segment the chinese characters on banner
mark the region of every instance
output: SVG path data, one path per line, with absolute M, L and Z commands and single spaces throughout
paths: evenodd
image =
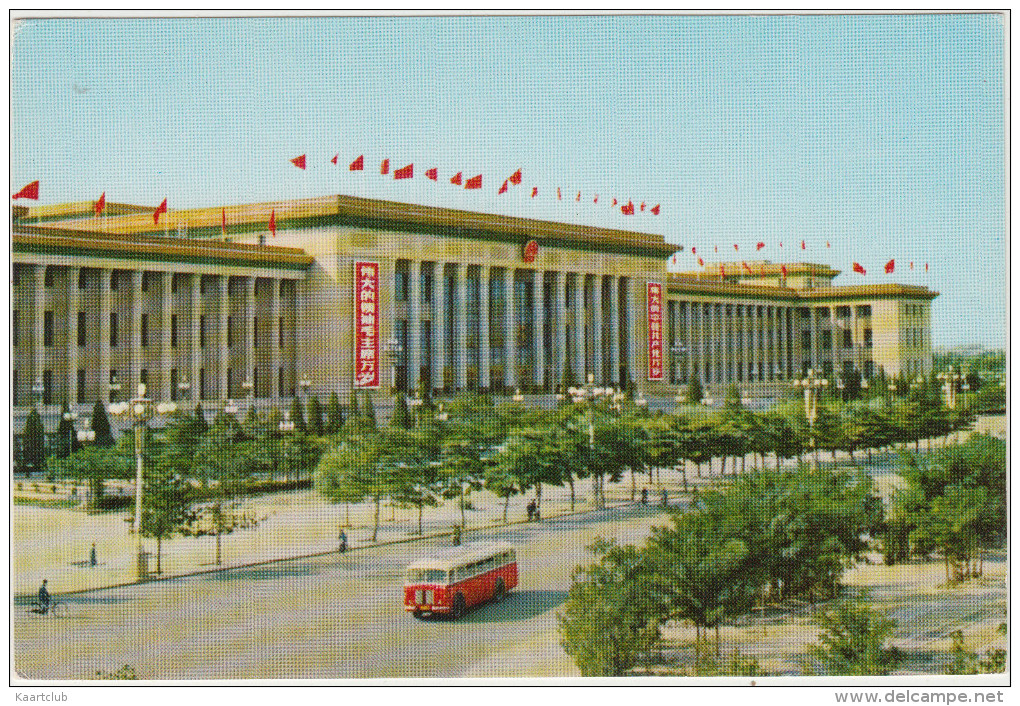
M 662 284 L 657 282 L 647 282 L 648 329 L 648 380 L 663 380 L 662 338 Z
M 355 340 L 354 377 L 355 388 L 378 388 L 380 383 L 379 326 L 379 262 L 355 262 L 354 313 Z

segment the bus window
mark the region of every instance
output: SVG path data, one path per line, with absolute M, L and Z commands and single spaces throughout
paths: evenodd
M 439 569 L 408 569 L 407 583 L 447 583 L 447 572 Z

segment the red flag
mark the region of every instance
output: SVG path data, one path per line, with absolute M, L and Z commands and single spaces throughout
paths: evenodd
M 94 208 L 96 217 L 101 215 L 106 203 L 105 192 L 102 192 L 100 199 L 96 203 Z
M 739 250 L 739 248 L 738 244 L 734 244 L 734 250 L 737 251 Z
M 654 215 L 659 215 L 660 211 L 660 205 L 658 204 L 652 208 L 651 211 Z
M 885 273 L 888 274 L 893 273 L 895 268 L 895 259 L 892 259 L 886 263 L 884 267 Z
M 720 264 L 720 275 L 721 277 L 725 277 L 725 272 L 724 265 Z
M 481 189 L 482 185 L 482 176 L 483 175 L 479 174 L 467 180 L 464 185 L 464 189 Z
M 826 248 L 830 248 L 831 246 L 829 241 L 826 241 Z
M 380 169 L 380 174 L 385 175 L 389 173 L 389 159 L 387 158 L 382 161 Z
M 909 269 L 912 270 L 914 269 L 914 263 L 912 260 L 909 265 Z
M 640 211 L 642 211 L 643 212 L 645 210 L 646 206 L 645 202 L 641 202 L 640 207 Z
M 928 272 L 929 268 L 929 267 L 928 263 L 925 263 L 925 271 Z
M 275 208 L 273 209 L 271 215 L 268 226 L 270 231 L 271 231 L 272 237 L 275 237 L 276 233 Z
M 402 179 L 413 178 L 413 163 L 394 171 L 394 179 Z
M 674 254 L 672 258 L 672 264 L 674 264 L 675 265 L 677 261 L 677 256 Z
M 337 165 L 338 161 L 338 157 L 339 157 L 338 153 L 330 160 L 332 164 Z
M 462 183 L 462 172 L 457 172 L 450 180 L 450 184 L 461 185 Z
M 616 206 L 618 204 L 618 200 L 614 197 L 612 201 L 612 206 Z
M 692 254 L 696 254 L 697 250 L 696 251 L 696 246 L 695 246 L 691 248 L 691 250 Z
M 531 197 L 533 198 L 537 196 L 538 191 L 537 187 L 533 187 Z
M 154 220 L 154 224 L 158 224 L 159 215 L 162 213 L 165 214 L 167 213 L 167 199 L 165 198 L 159 206 L 155 209 L 153 216 Z
M 349 171 L 358 171 L 364 169 L 364 157 L 365 156 L 361 155 L 349 165 Z
M 765 247 L 765 243 L 763 242 L 758 242 L 756 245 L 756 250 L 759 251 Z
M 704 266 L 704 261 L 700 256 L 697 260 L 699 265 L 700 266 Z
M 504 181 L 498 191 L 498 195 L 500 195 L 508 191 L 508 180 L 504 180 Z
M 557 187 L 557 199 L 560 200 L 562 199 L 561 188 L 559 187 Z
M 306 156 L 307 155 L 303 154 L 298 157 L 294 158 L 290 160 L 295 166 L 303 170 L 306 169 Z
M 598 199 L 599 197 L 597 193 L 594 197 L 593 202 L 594 203 L 598 203 Z
M 787 269 L 785 265 L 781 265 L 781 269 L 782 275 L 785 278 L 787 275 Z
M 430 168 L 425 173 L 428 178 L 434 181 L 438 179 L 438 175 L 437 168 Z
M 801 248 L 802 250 L 806 250 L 806 242 L 803 240 L 802 239 Z
M 628 201 L 627 205 L 621 207 L 621 212 L 625 215 L 632 215 L 635 213 L 635 209 L 634 205 L 632 201 Z
M 858 262 L 854 262 L 852 266 L 853 272 L 858 273 L 862 275 L 866 275 L 866 270 Z
M 225 207 L 221 207 L 221 235 L 226 235 L 226 226 Z
M 12 196 L 12 199 L 26 198 L 38 200 L 39 190 L 39 181 L 33 181 L 24 187 L 18 192 Z
M 575 200 L 578 202 L 581 200 L 581 192 L 578 192 Z
M 714 252 L 717 253 L 718 253 L 718 245 L 714 246 Z
M 742 264 L 744 268 L 749 274 L 753 274 L 752 270 L 751 269 L 746 262 L 742 262 Z
M 515 185 L 521 184 L 522 178 L 522 173 L 520 168 L 515 173 L 510 176 L 509 182 Z
M 781 249 L 783 246 L 783 245 L 782 241 L 780 241 L 779 246 Z

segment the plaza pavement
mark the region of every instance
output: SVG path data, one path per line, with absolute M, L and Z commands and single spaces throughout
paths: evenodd
M 14 596 L 33 596 L 45 577 L 52 594 L 76 592 L 136 582 L 135 538 L 128 529 L 126 512 L 90 514 L 78 510 L 49 508 L 21 504 L 12 506 L 11 583 Z M 312 489 L 266 495 L 251 499 L 244 505 L 259 521 L 256 527 L 222 536 L 222 565 L 215 565 L 215 537 L 175 537 L 163 543 L 160 579 L 337 551 L 338 532 L 343 524 L 351 551 L 371 545 L 374 505 L 365 503 L 350 506 L 350 527 L 345 506 L 330 504 Z M 416 509 L 383 505 L 376 544 L 418 539 Z M 472 529 L 503 524 L 503 501 L 485 490 L 470 492 L 465 541 L 470 541 Z M 638 502 L 642 488 L 649 488 L 649 503 L 659 504 L 661 488 L 667 488 L 671 505 L 687 504 L 679 472 L 664 468 L 652 483 L 645 473 L 634 478 Z M 435 508 L 424 508 L 423 535 L 449 534 L 461 518 L 456 497 Z M 544 519 L 571 512 L 568 487 L 544 486 L 541 512 Z M 868 469 L 879 477 L 880 488 L 889 486 L 896 463 L 896 454 L 875 455 Z M 618 484 L 606 483 L 605 493 L 608 506 L 631 502 L 631 478 L 626 475 Z M 56 494 L 50 493 L 50 484 L 39 481 L 40 493 L 34 491 L 35 480 L 17 479 L 25 496 L 52 499 L 68 492 L 60 485 Z M 590 479 L 576 483 L 575 513 L 593 511 Z M 534 493 L 511 497 L 507 520 L 511 523 L 526 521 L 525 506 Z M 703 468 L 705 475 L 699 478 L 691 467 L 687 475 L 690 488 L 707 485 L 718 477 L 719 464 Z M 975 429 L 1005 436 L 1005 416 L 980 419 Z M 145 550 L 151 553 L 150 572 L 156 569 L 156 540 L 144 539 Z M 97 566 L 89 565 L 90 549 L 96 543 Z M 864 465 L 867 454 L 859 451 L 856 462 Z M 849 461 L 845 454 L 837 454 L 837 463 Z M 822 463 L 830 463 L 831 454 L 821 454 Z

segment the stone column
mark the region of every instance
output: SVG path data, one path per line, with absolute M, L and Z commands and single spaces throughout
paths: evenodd
M 819 313 L 817 308 L 813 307 L 810 309 L 811 315 L 810 319 L 811 331 L 811 368 L 820 373 L 821 367 L 820 362 L 820 347 L 818 323 Z
M 467 386 L 467 370 L 468 358 L 467 335 L 467 275 L 468 265 L 461 263 L 456 265 L 456 284 L 455 297 L 456 309 L 455 350 L 456 372 L 455 385 L 457 389 L 464 390 Z
M 140 371 L 143 366 L 144 354 L 141 344 L 141 324 L 142 302 L 143 295 L 142 286 L 143 270 L 131 270 L 131 294 L 132 308 L 128 342 L 130 346 L 129 351 L 131 369 L 129 375 L 129 384 L 132 395 L 137 391 L 137 386 L 140 382 Z M 152 398 L 153 394 L 147 390 L 147 396 Z
M 633 282 L 633 278 L 627 277 L 625 281 L 625 299 L 627 306 L 627 325 L 626 329 L 627 357 L 627 380 L 633 380 L 637 386 L 643 379 L 639 373 L 637 357 L 637 332 L 640 313 L 639 305 L 636 289 Z
M 553 344 L 555 372 L 553 378 L 555 386 L 562 386 L 564 376 L 566 356 L 566 309 L 565 305 L 566 291 L 566 272 L 555 272 L 553 316 L 555 325 L 554 333 L 551 339 Z
M 110 341 L 111 285 L 112 270 L 106 268 L 98 269 L 99 285 L 99 350 L 98 391 L 99 399 L 104 406 L 109 403 L 111 358 Z
M 605 380 L 605 366 L 603 356 L 603 308 L 602 295 L 603 275 L 595 275 L 593 279 L 592 292 L 592 309 L 591 314 L 593 350 L 593 363 L 595 379 L 595 383 L 601 385 Z
M 280 344 L 281 317 L 280 288 L 281 280 L 275 277 L 270 280 L 270 289 L 269 324 L 262 327 L 267 332 L 270 355 L 270 369 L 267 376 L 269 380 L 269 396 L 277 406 L 283 393 L 279 387 L 280 377 L 279 373 L 282 358 Z
M 254 339 L 255 333 L 255 296 L 256 278 L 252 276 L 245 279 L 245 299 L 243 327 L 244 335 L 243 343 L 244 347 L 245 373 L 244 381 L 255 385 L 255 343 Z M 250 393 L 246 389 L 243 394 L 250 394 L 252 398 L 257 397 L 257 391 L 252 387 Z
M 545 386 L 545 360 L 544 337 L 545 318 L 544 285 L 544 273 L 540 270 L 535 270 L 533 278 L 533 331 L 534 381 L 539 390 L 543 390 Z
M 435 262 L 433 273 L 432 324 L 433 372 L 433 388 L 443 390 L 445 386 L 446 348 L 446 313 L 445 280 L 444 266 L 442 262 Z
M 33 334 L 32 338 L 33 370 L 32 377 L 29 381 L 30 397 L 33 405 L 38 402 L 42 406 L 41 402 L 31 390 L 37 381 L 41 383 L 46 362 L 46 349 L 44 345 L 45 287 L 45 279 L 46 265 L 36 265 L 34 269 L 33 288 Z
M 219 305 L 218 309 L 219 323 L 217 329 L 219 361 L 217 370 L 218 378 L 218 390 L 220 399 L 229 399 L 231 394 L 228 388 L 228 370 L 230 362 L 230 350 L 228 344 L 228 331 L 230 307 L 229 290 L 229 276 L 222 274 L 219 278 Z M 197 320 L 198 311 L 195 311 L 195 319 Z
M 162 399 L 170 400 L 176 397 L 178 391 L 171 388 L 171 370 L 174 364 L 174 355 L 171 346 L 171 335 L 172 299 L 171 295 L 173 272 L 164 271 L 160 273 L 159 281 L 160 293 L 159 357 L 160 365 L 159 377 L 160 381 L 160 395 Z M 180 382 L 180 373 L 178 373 L 178 382 Z
M 516 371 L 517 361 L 517 341 L 514 280 L 514 270 L 508 266 L 504 271 L 505 319 L 505 383 L 507 387 L 512 389 L 517 383 Z
M 81 268 L 73 266 L 67 269 L 67 304 L 66 308 L 67 334 L 66 342 L 67 348 L 66 354 L 67 366 L 66 374 L 67 386 L 67 398 L 69 406 L 73 409 L 74 405 L 81 403 L 77 396 L 77 384 L 78 350 L 77 342 L 78 330 L 78 313 L 80 305 L 79 299 L 78 280 Z
M 479 269 L 479 388 L 488 389 L 491 385 L 490 310 L 490 268 L 482 264 Z
M 574 320 L 575 324 L 574 347 L 574 368 L 577 384 L 585 384 L 587 380 L 586 373 L 586 359 L 585 332 L 586 328 L 584 300 L 585 276 L 581 271 L 575 274 L 575 285 L 573 307 Z
M 421 262 L 417 260 L 410 260 L 409 264 L 408 285 L 409 308 L 408 327 L 408 369 L 407 373 L 408 389 L 410 396 L 416 394 L 420 382 L 421 362 L 421 351 L 420 347 L 421 339 Z
M 753 371 L 753 380 L 760 382 L 762 378 L 759 372 L 759 365 L 762 359 L 761 357 L 762 337 L 760 328 L 762 325 L 762 321 L 758 315 L 757 311 L 758 309 L 757 305 L 752 305 L 750 309 L 751 315 L 751 328 L 752 344 L 751 367 Z

